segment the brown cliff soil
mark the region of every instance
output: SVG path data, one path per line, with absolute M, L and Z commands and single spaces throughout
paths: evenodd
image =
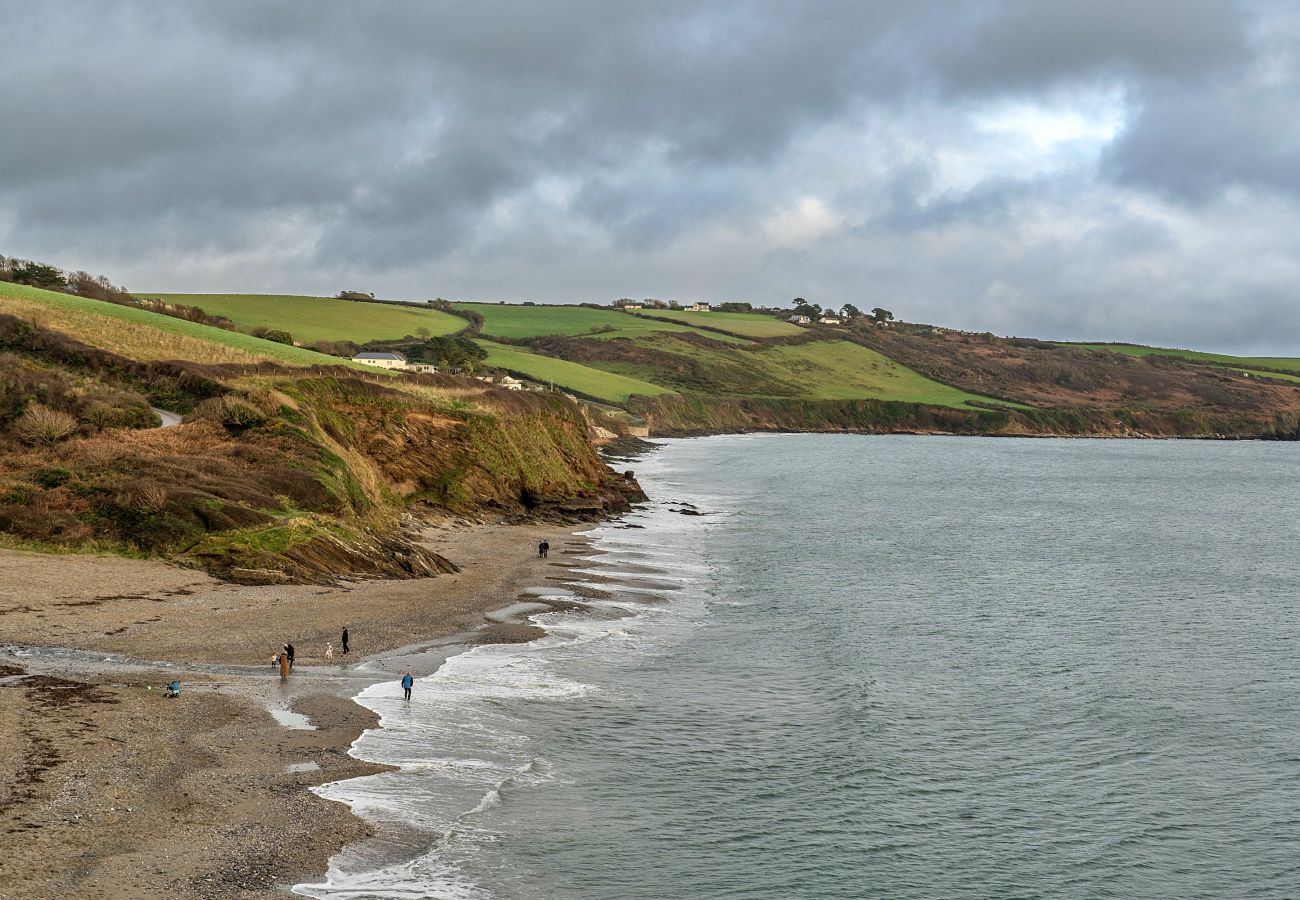
M 327 583 L 338 577 L 417 578 L 455 569 L 447 560 L 412 541 L 400 525 L 431 516 L 488 514 L 543 521 L 589 521 L 623 511 L 642 496 L 636 484 L 615 474 L 601 460 L 591 440 L 592 426 L 574 403 L 560 395 L 508 392 L 473 381 L 435 376 L 401 379 L 338 368 L 308 371 L 267 364 L 251 367 L 135 362 L 6 315 L 0 318 L 0 392 L 0 539 L 20 548 L 49 550 L 95 550 L 170 558 L 242 583 Z M 29 439 L 19 419 L 34 403 L 68 421 L 67 431 L 47 440 Z M 162 429 L 140 426 L 150 403 L 187 414 L 182 425 Z

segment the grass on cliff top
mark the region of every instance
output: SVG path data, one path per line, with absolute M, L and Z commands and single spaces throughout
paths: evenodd
M 151 293 L 139 295 L 179 304 L 199 307 L 209 314 L 227 317 L 243 328 L 267 327 L 287 331 L 298 341 L 350 341 L 360 344 L 379 339 L 394 339 L 416 335 L 418 329 L 426 328 L 432 336 L 450 334 L 467 327 L 466 320 L 435 309 L 422 309 L 398 305 L 349 301 L 336 298 L 280 295 L 220 294 L 164 294 Z
M 662 318 L 693 325 L 718 329 L 741 337 L 758 338 L 788 336 L 803 333 L 805 329 L 766 314 L 725 312 L 694 312 L 682 310 L 651 310 L 642 311 L 636 314 L 644 318 Z
M 531 306 L 478 303 L 456 303 L 456 308 L 475 311 L 484 317 L 483 335 L 517 339 L 553 336 L 571 337 L 582 336 L 606 339 L 623 337 L 632 338 L 659 332 L 690 332 L 695 330 L 686 325 L 656 321 L 613 309 L 539 304 Z M 708 335 L 722 341 L 734 340 L 727 335 Z
M 1064 346 L 1112 352 L 1132 356 L 1164 356 L 1180 358 L 1191 361 L 1250 370 L 1271 369 L 1300 374 L 1300 358 L 1278 357 L 1246 357 L 1206 352 L 1117 343 L 1065 343 Z
M 557 386 L 585 396 L 613 403 L 623 403 L 633 394 L 653 396 L 673 391 L 649 382 L 559 359 L 543 356 L 521 349 L 480 340 L 478 344 L 488 351 L 486 365 L 507 370 L 544 384 L 553 383 Z
M 346 360 L 144 310 L 0 281 L 0 312 L 31 320 L 94 346 L 141 361 L 182 360 L 208 364 L 255 364 L 268 361 L 295 366 L 345 365 L 365 369 Z

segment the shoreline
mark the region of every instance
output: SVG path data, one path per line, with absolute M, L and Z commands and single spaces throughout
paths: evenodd
M 293 885 L 323 875 L 333 854 L 375 832 L 347 806 L 317 797 L 309 788 L 386 770 L 347 755 L 352 743 L 379 718 L 351 699 L 369 684 L 398 678 L 404 656 L 442 646 L 450 655 L 478 644 L 526 642 L 544 633 L 510 613 L 521 604 L 537 602 L 529 590 L 567 581 L 568 557 L 587 552 L 582 533 L 595 525 L 488 525 L 447 522 L 426 529 L 421 543 L 461 565 L 462 572 L 409 581 L 352 582 L 336 586 L 240 586 L 156 561 L 0 552 L 0 759 L 0 823 L 13 847 L 0 862 L 0 897 L 15 884 L 23 895 L 230 897 L 284 896 Z M 283 684 L 270 667 L 270 656 L 285 639 L 295 644 L 297 668 Z M 176 676 L 183 682 L 180 701 L 164 700 L 160 686 Z M 351 632 L 351 652 L 344 658 L 336 639 L 343 623 Z M 549 560 L 536 557 L 536 542 L 546 536 L 553 546 Z

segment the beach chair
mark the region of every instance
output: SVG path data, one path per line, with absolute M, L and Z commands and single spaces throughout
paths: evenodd
M 169 698 L 179 698 L 181 690 L 180 681 L 177 679 L 170 682 L 166 688 L 165 696 Z

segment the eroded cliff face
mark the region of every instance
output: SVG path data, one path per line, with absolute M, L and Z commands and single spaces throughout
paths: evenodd
M 453 570 L 451 563 L 420 546 L 411 525 L 426 515 L 586 521 L 618 514 L 643 497 L 637 485 L 605 466 L 590 438 L 590 425 L 575 404 L 560 395 L 522 394 L 451 378 L 396 379 L 337 369 L 310 371 L 270 366 L 236 368 L 179 363 L 147 368 L 63 336 L 33 333 L 0 366 L 22 374 L 21 384 L 41 383 L 44 370 L 58 389 L 43 393 L 42 408 L 73 419 L 74 428 L 54 438 L 27 440 L 14 428 L 0 428 L 0 540 L 29 549 L 110 551 L 165 557 L 241 582 L 322 582 L 341 577 L 422 577 Z M 135 413 L 157 395 L 186 415 L 181 425 L 159 429 Z M 107 415 L 101 407 L 117 398 L 130 405 L 131 418 Z M 88 390 L 95 396 L 97 421 L 81 422 Z

